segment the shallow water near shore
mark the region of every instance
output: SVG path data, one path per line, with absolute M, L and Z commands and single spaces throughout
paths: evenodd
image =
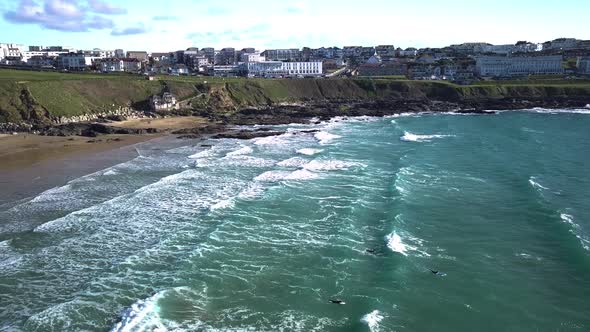
M 185 141 L 181 145 L 146 151 L 135 159 L 74 180 L 33 197 L 0 208 L 0 330 L 31 331 L 408 331 L 589 330 L 590 326 L 590 214 L 587 208 L 590 186 L 587 167 L 590 163 L 590 116 L 586 110 L 535 110 L 482 116 L 448 114 L 338 119 L 316 125 L 284 125 L 287 134 L 244 141 L 233 140 Z M 334 299 L 345 301 L 344 305 L 329 303 Z

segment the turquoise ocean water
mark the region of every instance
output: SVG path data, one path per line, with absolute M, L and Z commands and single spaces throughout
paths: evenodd
M 232 140 L 188 141 L 181 147 L 141 146 L 139 158 L 80 178 L 28 199 L 0 206 L 0 331 L 497 331 L 590 331 L 590 110 L 533 110 L 492 115 L 403 115 L 398 117 L 337 119 L 316 125 L 285 125 L 286 135 L 243 141 Z M 333 299 L 343 300 L 345 305 L 329 303 Z

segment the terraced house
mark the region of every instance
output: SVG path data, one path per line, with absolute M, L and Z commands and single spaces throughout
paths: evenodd
M 476 71 L 479 76 L 484 77 L 514 77 L 530 75 L 544 75 L 563 74 L 562 59 L 564 58 L 560 55 L 554 55 L 552 56 L 486 56 L 478 57 L 476 61 Z

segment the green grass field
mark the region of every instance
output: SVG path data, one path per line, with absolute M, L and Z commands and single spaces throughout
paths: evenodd
M 178 96 L 180 100 L 191 100 L 196 97 L 190 104 L 196 109 L 227 110 L 253 106 L 270 105 L 282 102 L 295 102 L 337 100 L 411 99 L 429 99 L 451 101 L 482 98 L 539 98 L 573 96 L 590 96 L 590 80 L 569 80 L 554 76 L 537 77 L 527 80 L 499 81 L 482 81 L 466 86 L 443 81 L 411 81 L 401 77 L 305 79 L 226 78 L 194 76 L 158 76 L 151 82 L 141 75 L 119 74 L 42 72 L 0 69 L 0 122 L 17 122 L 30 117 L 33 112 L 39 114 L 48 112 L 51 117 L 66 117 L 112 110 L 121 107 L 143 105 L 149 97 L 167 90 Z

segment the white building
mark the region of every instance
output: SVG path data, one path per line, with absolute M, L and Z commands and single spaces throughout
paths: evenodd
M 311 62 L 291 62 L 269 61 L 262 62 L 257 62 L 247 63 L 249 76 L 264 76 L 268 77 L 291 76 L 321 76 L 323 73 L 323 66 L 321 61 Z
M 22 61 L 28 63 L 31 58 L 36 57 L 43 57 L 56 58 L 60 55 L 63 54 L 67 54 L 70 52 L 64 51 L 26 51 L 22 53 Z
M 84 70 L 88 67 L 92 65 L 94 61 L 102 59 L 98 57 L 89 56 L 82 53 L 69 53 L 67 54 L 61 54 L 57 59 L 57 66 L 60 68 L 70 70 Z
M 248 63 L 257 62 L 263 62 L 267 59 L 264 56 L 259 53 L 243 53 L 240 58 L 240 62 Z
M 506 77 L 532 75 L 542 75 L 563 74 L 562 59 L 562 55 L 556 56 L 536 56 L 516 57 L 494 56 L 486 56 L 478 57 L 476 63 L 476 70 L 477 74 L 483 77 Z
M 155 95 L 150 98 L 150 104 L 153 110 L 158 111 L 167 111 L 179 109 L 179 105 L 175 96 L 170 93 L 166 92 L 161 96 Z
M 2 60 L 6 58 L 21 58 L 22 54 L 23 53 L 25 49 L 24 45 L 20 44 L 8 43 L 0 43 L 0 60 Z
M 83 51 L 86 56 L 89 56 L 99 58 L 111 58 L 116 57 L 116 51 L 114 50 L 104 50 L 96 48 L 94 48 L 96 49 Z
M 100 70 L 103 72 L 136 72 L 141 70 L 141 62 L 136 59 L 122 58 L 124 59 L 112 58 L 108 58 L 100 61 Z

